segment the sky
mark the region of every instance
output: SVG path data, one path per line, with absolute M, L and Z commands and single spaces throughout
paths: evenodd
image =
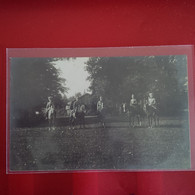
M 66 95 L 68 98 L 75 95 L 76 93 L 81 92 L 82 95 L 84 92 L 88 92 L 88 89 L 90 85 L 90 82 L 86 80 L 89 75 L 88 73 L 85 69 L 85 65 L 86 66 L 85 62 L 87 62 L 89 58 L 87 57 L 80 57 L 74 59 L 70 58 L 69 60 L 65 59 L 61 60 L 55 62 L 55 67 L 61 70 L 61 77 L 66 79 L 66 87 L 69 88 L 68 93 L 67 91 Z

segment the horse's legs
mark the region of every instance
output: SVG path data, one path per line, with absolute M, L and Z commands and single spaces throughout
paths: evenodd
M 150 114 L 150 128 L 152 128 L 152 122 L 153 118 Z
M 73 117 L 72 126 L 73 130 L 75 127 L 77 123 L 76 118 L 76 117 Z
M 100 121 L 102 122 L 100 122 L 102 127 L 104 128 L 105 126 L 103 116 L 101 114 L 101 118 Z
M 156 114 L 154 114 L 153 117 L 155 125 L 155 127 L 159 126 L 159 116 Z
M 102 125 L 104 129 L 105 127 L 105 120 L 106 119 L 102 118 Z
M 132 123 L 131 119 L 131 115 L 129 113 L 129 127 L 131 127 L 131 123 Z
M 140 115 L 139 117 L 139 121 L 140 120 L 139 125 L 141 128 L 142 124 L 142 119 Z
M 103 113 L 99 113 L 99 121 L 100 127 L 101 125 L 104 129 L 105 127 L 105 120 L 103 115 L 101 114 Z
M 135 116 L 131 113 L 130 112 L 129 119 L 129 127 L 134 127 L 134 118 Z
M 85 114 L 83 114 L 82 117 L 82 121 L 81 121 L 84 129 L 85 127 Z
M 141 116 L 137 115 L 138 126 L 142 126 L 140 124 L 141 122 L 140 117 Z
M 80 130 L 82 127 L 82 114 L 80 112 L 77 116 L 77 125 L 78 123 Z
M 135 120 L 136 116 L 132 115 L 130 115 L 129 118 L 129 127 L 133 127 L 134 129 L 135 125 Z
M 156 116 L 155 115 L 153 117 L 154 121 L 154 125 L 156 128 Z
M 53 114 L 52 119 L 52 127 L 54 130 L 55 122 L 55 116 Z
M 101 122 L 102 120 L 101 124 L 102 122 L 102 127 L 105 128 L 105 117 L 103 113 L 101 116 Z
M 72 116 L 70 116 L 69 125 L 70 126 L 69 129 L 74 128 L 74 117 Z
M 72 119 L 71 115 L 68 122 L 69 129 L 71 129 L 71 127 L 72 125 L 71 126 L 72 122 L 71 119 L 72 121 L 71 117 Z
M 51 119 L 48 119 L 49 128 L 49 132 L 51 129 Z
M 80 113 L 79 119 L 77 120 L 79 120 L 80 128 L 85 128 L 85 118 L 84 113 Z
M 78 119 L 78 123 L 81 129 L 82 127 L 82 117 L 81 115 Z
M 54 128 L 54 118 L 52 116 L 49 120 L 48 118 L 49 130 L 49 131 Z
M 159 126 L 159 116 L 157 114 L 155 117 L 155 122 L 156 120 L 155 125 L 158 126 Z
M 135 116 L 132 116 L 132 123 L 134 129 L 135 126 Z
M 149 128 L 152 128 L 152 118 L 149 114 L 148 116 L 148 120 Z
M 157 126 L 157 116 L 154 114 L 153 116 L 155 127 Z
M 138 113 L 137 118 L 138 126 L 142 127 L 141 126 L 141 117 Z

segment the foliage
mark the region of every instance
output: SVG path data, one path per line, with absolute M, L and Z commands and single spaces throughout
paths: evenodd
M 92 82 L 90 88 L 94 97 L 103 96 L 104 100 L 106 104 L 115 107 L 124 101 L 128 103 L 131 96 L 131 94 L 135 94 L 136 98 L 140 100 L 147 96 L 149 92 L 153 92 L 155 96 L 160 104 L 164 113 L 173 113 L 178 111 L 183 106 L 183 102 L 187 102 L 187 87 L 186 83 L 187 73 L 186 63 L 187 65 L 186 56 L 179 55 L 181 56 L 154 56 L 132 57 L 97 57 L 89 59 L 86 65 L 86 69 L 90 75 L 88 79 Z M 185 98 L 185 101 L 182 99 Z
M 18 118 L 25 117 L 36 110 L 41 110 L 41 108 L 45 106 L 48 96 L 52 96 L 56 104 L 61 104 L 62 100 L 62 94 L 65 94 L 67 90 L 65 86 L 66 81 L 64 78 L 60 78 L 60 72 L 55 67 L 55 66 L 51 63 L 58 59 L 50 58 L 10 58 L 10 98 L 11 96 L 10 103 L 11 113 L 12 117 Z

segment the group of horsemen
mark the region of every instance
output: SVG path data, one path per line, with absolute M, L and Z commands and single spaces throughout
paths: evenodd
M 159 125 L 159 117 L 158 112 L 159 114 L 159 108 L 155 98 L 154 99 L 153 93 L 149 93 L 148 97 L 143 99 L 138 102 L 134 95 L 135 94 L 132 94 L 129 105 L 125 106 L 127 105 L 124 103 L 122 105 L 122 112 L 124 113 L 128 113 L 129 121 L 129 126 L 135 126 L 135 118 L 137 118 L 138 125 L 141 126 L 141 118 L 145 116 L 147 116 L 148 120 L 148 127 L 152 129 L 153 123 L 154 120 L 155 126 L 158 125 Z
M 69 127 L 70 129 L 74 129 L 75 125 L 80 125 L 80 128 L 85 128 L 85 120 L 86 108 L 84 104 L 82 104 L 78 101 L 78 97 L 76 97 L 74 101 L 71 102 L 70 108 L 69 123 Z M 139 105 L 139 104 L 133 93 L 131 97 L 130 101 L 127 107 L 126 111 L 125 111 L 124 102 L 122 105 L 123 109 L 122 107 L 123 112 L 124 112 L 128 113 L 129 119 L 129 126 L 135 126 L 134 123 L 135 123 L 133 118 L 138 117 L 139 123 L 141 122 L 139 118 L 140 113 L 138 109 Z M 156 100 L 153 95 L 153 93 L 149 93 L 148 97 L 144 100 L 144 106 L 143 110 L 145 110 L 145 112 L 150 113 L 151 116 L 148 115 L 149 123 L 149 127 L 152 127 L 153 114 L 157 113 L 157 105 Z M 97 117 L 100 125 L 104 128 L 105 128 L 105 107 L 103 102 L 103 98 L 100 96 L 96 106 L 97 110 Z M 53 110 L 53 118 L 55 118 L 56 117 L 55 106 L 53 101 L 51 97 L 48 97 L 48 101 L 46 107 L 46 118 L 48 119 L 52 117 L 48 115 L 50 111 Z

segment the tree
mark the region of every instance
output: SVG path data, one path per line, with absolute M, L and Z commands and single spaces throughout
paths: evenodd
M 18 118 L 20 119 L 26 117 L 35 110 L 39 110 L 44 107 L 47 101 L 48 96 L 52 96 L 55 102 L 58 104 L 62 101 L 62 94 L 65 94 L 67 90 L 66 86 L 66 80 L 60 77 L 60 73 L 53 64 L 54 61 L 59 59 L 51 58 L 11 58 L 10 61 L 10 103 L 11 113 L 12 117 Z
M 161 107 L 164 108 L 163 112 L 169 112 L 173 113 L 180 109 L 183 104 L 181 95 L 185 92 L 186 94 L 186 84 L 187 70 L 186 66 L 187 62 L 185 56 L 145 56 L 141 57 L 102 57 L 90 58 L 87 64 L 86 69 L 89 73 L 89 78 L 88 78 L 91 82 L 90 88 L 94 97 L 103 96 L 107 104 L 111 104 L 113 107 L 119 104 L 123 101 L 129 102 L 130 96 L 134 93 L 138 99 L 143 99 L 143 97 L 148 95 L 149 92 L 153 92 L 161 104 Z
M 77 92 L 75 95 L 75 97 L 79 98 L 80 97 L 82 96 L 81 92 Z

